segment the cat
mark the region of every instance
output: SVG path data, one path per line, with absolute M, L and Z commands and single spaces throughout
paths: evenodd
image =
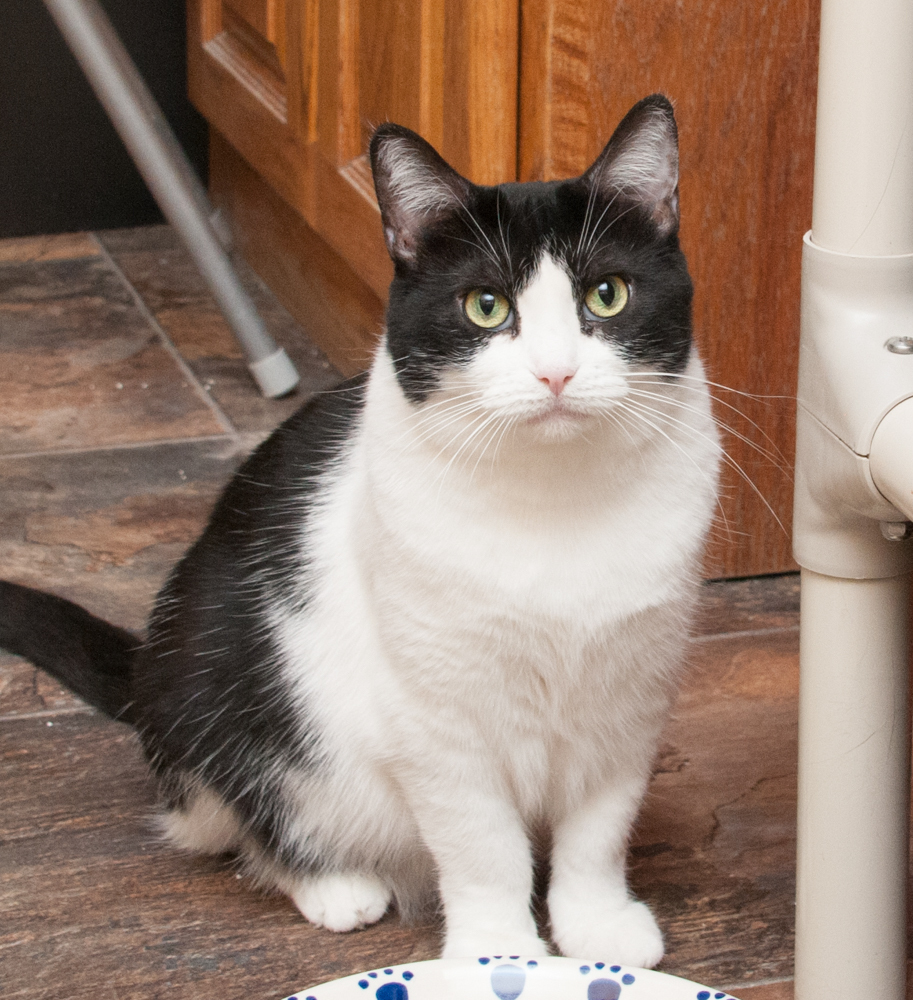
M 631 108 L 594 164 L 580 178 L 478 187 L 455 172 L 428 143 L 404 127 L 385 123 L 372 135 L 370 154 L 384 235 L 394 265 L 385 332 L 369 372 L 309 401 L 255 451 L 226 488 L 204 533 L 164 584 L 143 643 L 67 601 L 8 583 L 0 585 L 0 645 L 31 659 L 102 710 L 134 727 L 162 790 L 162 828 L 176 845 L 204 852 L 236 852 L 256 879 L 288 894 L 308 921 L 341 932 L 380 920 L 393 900 L 407 917 L 430 898 L 443 908 L 445 957 L 548 953 L 531 913 L 535 843 L 550 843 L 549 917 L 552 941 L 563 954 L 651 967 L 663 957 L 662 935 L 649 908 L 628 893 L 625 847 L 648 782 L 659 735 L 675 692 L 696 603 L 702 548 L 715 511 L 720 446 L 691 332 L 692 283 L 678 242 L 678 130 L 669 100 L 653 94 Z

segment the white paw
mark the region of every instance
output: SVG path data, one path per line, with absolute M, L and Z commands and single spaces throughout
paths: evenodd
M 385 914 L 391 899 L 391 891 L 383 882 L 372 876 L 355 873 L 327 874 L 305 878 L 291 894 L 293 902 L 309 922 L 336 932 L 345 932 L 374 923 Z
M 546 944 L 534 934 L 511 934 L 488 933 L 481 931 L 447 932 L 441 957 L 446 959 L 453 958 L 474 958 L 497 955 L 509 956 L 540 957 L 548 954 Z
M 562 954 L 569 957 L 604 960 L 642 968 L 652 968 L 662 959 L 664 950 L 661 932 L 647 905 L 631 899 L 620 909 L 598 911 L 586 905 L 575 912 L 565 911 L 558 920 L 553 913 L 553 937 Z

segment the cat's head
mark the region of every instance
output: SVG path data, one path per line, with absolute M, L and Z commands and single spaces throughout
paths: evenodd
M 580 177 L 562 181 L 476 186 L 458 174 L 420 136 L 396 124 L 381 125 L 371 141 L 371 160 L 386 242 L 395 266 L 387 316 L 387 346 L 402 393 L 417 407 L 440 393 L 460 396 L 479 409 L 498 413 L 515 423 L 541 426 L 561 436 L 603 414 L 626 393 L 626 376 L 635 371 L 680 374 L 690 355 L 692 286 L 678 240 L 678 145 L 673 109 L 665 96 L 653 95 L 633 106 L 593 165 Z

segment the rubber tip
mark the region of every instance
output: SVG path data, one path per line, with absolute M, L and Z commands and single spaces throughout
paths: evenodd
M 263 395 L 269 398 L 274 398 L 282 396 L 290 392 L 298 385 L 300 378 L 294 365 L 287 355 L 284 349 L 280 348 L 266 358 L 248 364 L 250 372 L 257 383 Z

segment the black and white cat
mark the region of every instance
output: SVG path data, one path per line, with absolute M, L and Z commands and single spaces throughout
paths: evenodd
M 446 920 L 445 956 L 546 953 L 530 911 L 535 843 L 550 844 L 549 914 L 553 941 L 564 954 L 652 967 L 663 956 L 662 936 L 648 908 L 628 895 L 625 849 L 679 674 L 696 596 L 701 554 L 715 504 L 719 446 L 701 366 L 691 342 L 691 283 L 678 241 L 677 131 L 670 103 L 656 94 L 634 106 L 590 170 L 570 181 L 477 187 L 458 175 L 419 136 L 397 125 L 382 125 L 372 138 L 371 159 L 387 244 L 395 265 L 384 338 L 369 373 L 310 401 L 251 456 L 222 496 L 205 533 L 177 568 L 159 598 L 143 644 L 67 602 L 5 583 L 0 590 L 0 644 L 32 659 L 106 712 L 133 725 L 163 788 L 165 832 L 178 845 L 206 852 L 237 851 L 255 876 L 289 894 L 308 921 L 342 932 L 379 920 L 394 897 L 406 913 L 437 892 Z

